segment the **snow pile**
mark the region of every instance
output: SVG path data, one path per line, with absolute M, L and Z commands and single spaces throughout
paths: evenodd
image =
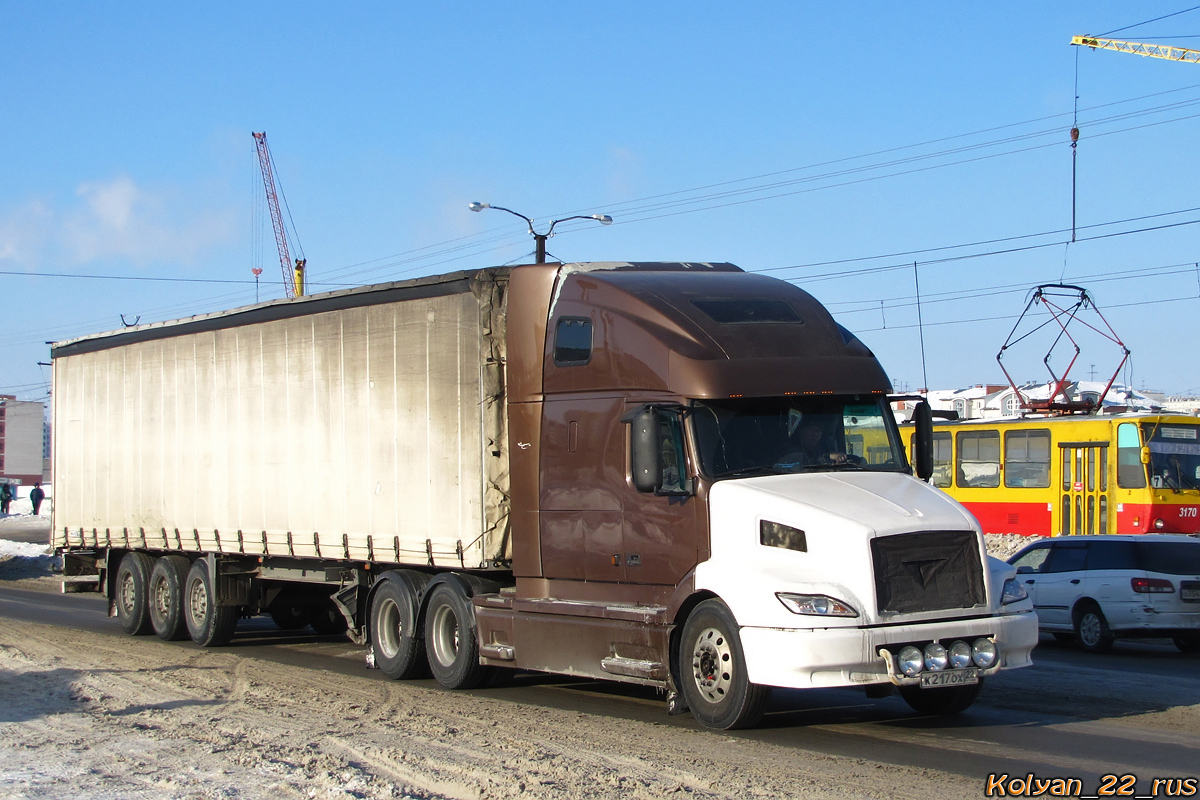
M 50 576 L 61 571 L 61 558 L 53 554 L 46 544 L 21 542 L 0 539 L 0 579 L 9 580 Z
M 1008 534 L 985 534 L 985 543 L 988 555 L 993 556 L 1002 560 L 1006 560 L 1025 546 L 1046 538 L 1032 535 Z

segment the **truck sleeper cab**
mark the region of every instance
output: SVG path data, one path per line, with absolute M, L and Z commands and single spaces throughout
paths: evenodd
M 971 704 L 987 674 L 1029 664 L 1038 624 L 1010 566 L 986 556 L 978 523 L 959 505 L 912 475 L 885 399 L 890 382 L 872 353 L 802 289 L 728 264 L 603 262 L 498 268 L 317 295 L 91 337 L 55 345 L 55 543 L 69 579 L 103 590 L 126 631 L 219 645 L 231 638 L 239 615 L 269 611 L 279 624 L 346 631 L 391 679 L 415 677 L 427 667 L 446 688 L 476 687 L 503 667 L 639 683 L 664 689 L 671 712 L 690 710 L 703 725 L 721 729 L 754 725 L 774 687 L 864 686 L 874 695 L 895 688 L 922 713 L 953 713 Z M 272 397 L 287 401 L 286 421 L 265 426 Z M 248 478 L 266 487 L 250 504 L 235 494 Z M 108 430 L 125 430 L 130 450 L 112 446 Z M 314 434 L 295 437 L 296 421 Z

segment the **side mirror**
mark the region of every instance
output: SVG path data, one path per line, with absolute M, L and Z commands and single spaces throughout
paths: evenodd
M 632 480 L 635 487 L 639 492 L 650 493 L 658 491 L 661 487 L 662 474 L 661 449 L 659 440 L 660 422 L 659 412 L 652 408 L 644 408 L 633 415 L 631 420 L 630 445 Z
M 917 404 L 914 411 L 913 418 L 915 425 L 914 465 L 917 476 L 922 480 L 928 482 L 934 471 L 933 434 L 933 423 L 932 410 L 927 401 L 923 400 Z
M 1035 573 L 1035 569 L 1031 566 L 1026 565 L 1022 565 L 1017 568 L 1017 574 L 1030 574 Z
M 1143 465 L 1148 465 L 1150 462 L 1150 448 L 1147 446 L 1142 446 L 1140 450 L 1140 460 Z

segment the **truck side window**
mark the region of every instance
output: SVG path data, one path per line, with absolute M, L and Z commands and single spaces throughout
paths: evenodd
M 681 418 L 675 413 L 661 413 L 660 437 L 662 480 L 661 491 L 665 493 L 680 493 L 686 491 L 684 484 L 687 473 L 685 459 Z
M 572 317 L 564 317 L 557 320 L 553 361 L 556 366 L 575 366 L 587 364 L 590 360 L 592 349 L 592 321 L 586 318 Z

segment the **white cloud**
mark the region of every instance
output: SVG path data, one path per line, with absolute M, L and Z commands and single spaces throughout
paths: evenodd
M 119 176 L 109 181 L 80 183 L 75 194 L 78 199 L 65 209 L 53 208 L 39 201 L 0 215 L 0 260 L 31 266 L 39 266 L 52 262 L 80 265 L 100 260 L 126 260 L 138 266 L 159 262 L 189 263 L 195 261 L 212 248 L 228 243 L 234 236 L 236 213 L 232 210 L 195 209 L 189 198 L 160 190 L 145 189 L 128 176 Z

